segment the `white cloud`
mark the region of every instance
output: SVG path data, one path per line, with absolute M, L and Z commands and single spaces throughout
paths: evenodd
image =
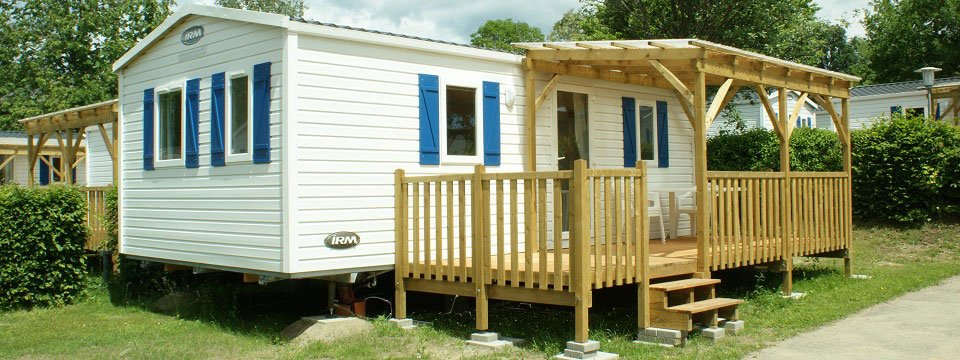
M 469 35 L 487 20 L 509 18 L 528 23 L 541 29 L 545 35 L 551 30 L 553 23 L 559 19 L 565 11 L 582 6 L 578 0 L 410 0 L 305 0 L 308 9 L 305 15 L 307 19 L 336 24 L 461 43 L 469 43 Z M 868 0 L 814 0 L 821 8 L 817 15 L 832 22 L 843 20 L 849 21 L 848 36 L 864 36 L 864 30 L 855 11 L 868 6 Z M 183 0 L 184 3 L 212 4 L 214 0 Z

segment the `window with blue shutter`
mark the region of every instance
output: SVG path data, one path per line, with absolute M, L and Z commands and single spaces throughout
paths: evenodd
M 902 107 L 900 106 L 891 106 L 890 111 L 891 115 L 896 114 L 902 114 Z
M 623 138 L 624 166 L 628 168 L 636 166 L 637 156 L 636 123 L 636 103 L 634 98 L 626 97 L 622 97 Z
M 143 117 L 143 170 L 154 170 L 154 89 L 151 88 L 144 90 L 142 119 Z
M 491 166 L 499 166 L 501 163 L 501 153 L 500 114 L 500 98 L 499 83 L 495 82 L 483 82 L 483 114 L 484 140 L 483 144 L 484 150 L 484 165 Z
M 48 185 L 50 181 L 50 169 L 46 162 L 41 160 L 39 163 L 39 185 Z M 41 156 L 45 159 L 49 160 L 49 156 Z
M 658 167 L 663 168 L 669 167 L 669 128 L 667 103 L 663 101 L 657 101 L 656 106 L 657 110 L 657 128 L 658 150 Z
M 185 168 L 199 168 L 199 106 L 199 79 L 192 79 L 187 81 L 186 85 L 185 124 L 185 138 L 186 145 L 184 150 L 185 154 Z
M 268 62 L 255 65 L 253 75 L 253 163 L 267 163 L 271 162 L 270 153 L 270 73 L 271 63 Z
M 419 74 L 419 128 L 420 164 L 425 165 L 439 165 L 439 83 L 438 76 L 434 75 Z
M 937 102 L 936 107 L 935 119 L 938 120 L 941 118 L 941 113 L 940 104 L 938 103 Z
M 211 166 L 225 166 L 224 140 L 225 136 L 224 127 L 225 91 L 225 73 L 221 72 L 213 75 L 211 79 L 211 135 L 210 139 L 211 143 Z

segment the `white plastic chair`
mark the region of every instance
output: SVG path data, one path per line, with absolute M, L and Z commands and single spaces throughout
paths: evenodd
M 658 219 L 659 223 L 661 243 L 665 243 L 666 239 L 666 234 L 663 220 L 664 216 L 661 205 L 659 193 L 655 192 L 648 192 L 648 218 L 652 220 L 655 216 Z
M 679 219 L 679 215 L 686 214 L 688 217 L 690 222 L 691 234 L 696 234 L 696 216 L 698 212 L 696 205 L 696 196 L 697 194 L 696 187 L 692 187 L 685 192 L 676 196 L 677 208 L 678 215 L 676 221 L 672 221 L 671 228 L 672 239 L 678 237 Z M 709 214 L 709 201 L 707 211 Z

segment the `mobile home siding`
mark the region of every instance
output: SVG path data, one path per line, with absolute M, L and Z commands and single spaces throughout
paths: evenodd
M 102 137 L 98 126 L 91 126 L 86 128 L 86 134 L 85 138 L 87 170 L 86 179 L 86 183 L 91 186 L 103 186 L 113 184 L 113 163 Z M 108 138 L 112 138 L 112 132 L 113 124 L 105 124 L 104 127 L 107 132 Z
M 297 196 L 298 246 L 293 250 L 295 265 L 292 271 L 306 273 L 393 266 L 394 228 L 393 171 L 401 167 L 410 175 L 472 172 L 474 163 L 449 163 L 441 146 L 440 165 L 420 165 L 420 143 L 419 74 L 438 75 L 441 89 L 447 84 L 474 87 L 482 93 L 482 81 L 500 82 L 501 166 L 487 166 L 487 172 L 522 171 L 522 144 L 523 101 L 519 65 L 495 61 L 471 59 L 392 47 L 301 35 L 298 42 L 295 82 L 297 98 L 294 107 L 298 123 L 297 168 L 298 188 L 290 196 Z M 361 236 L 360 244 L 353 249 L 331 249 L 324 246 L 324 237 L 336 231 L 353 231 Z M 503 91 L 511 85 L 518 95 L 514 107 L 504 105 Z M 476 164 L 482 164 L 483 143 L 477 142 L 479 156 Z M 479 110 L 483 103 L 479 101 L 475 104 Z
M 282 271 L 282 212 L 280 114 L 280 75 L 283 45 L 281 28 L 215 18 L 190 16 L 124 67 L 121 74 L 121 193 L 123 211 L 121 251 L 125 254 L 149 258 L 168 259 L 233 268 L 274 272 Z M 273 62 L 270 89 L 270 143 L 272 163 L 229 162 L 223 167 L 210 167 L 211 75 L 222 72 L 244 71 L 252 77 L 254 63 Z M 187 79 L 199 78 L 199 168 L 187 169 L 182 159 L 176 166 L 166 166 L 158 162 L 153 171 L 143 171 L 143 89 L 159 87 L 176 82 L 185 87 Z M 200 24 L 206 29 L 203 37 L 197 44 L 186 46 L 180 42 L 181 31 Z

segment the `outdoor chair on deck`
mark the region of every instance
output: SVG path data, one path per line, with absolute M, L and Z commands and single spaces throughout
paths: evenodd
M 681 194 L 677 195 L 676 199 L 677 207 L 677 219 L 672 219 L 671 228 L 671 232 L 672 238 L 678 238 L 679 221 L 679 215 L 685 214 L 688 216 L 690 223 L 691 235 L 696 235 L 696 216 L 698 212 L 696 205 L 696 196 L 697 194 L 696 187 L 692 187 L 687 191 Z M 709 214 L 709 201 L 707 211 Z
M 665 243 L 666 239 L 666 234 L 663 220 L 664 216 L 661 205 L 659 193 L 655 192 L 648 192 L 648 217 L 651 222 L 653 218 L 657 218 L 659 224 L 661 243 Z

